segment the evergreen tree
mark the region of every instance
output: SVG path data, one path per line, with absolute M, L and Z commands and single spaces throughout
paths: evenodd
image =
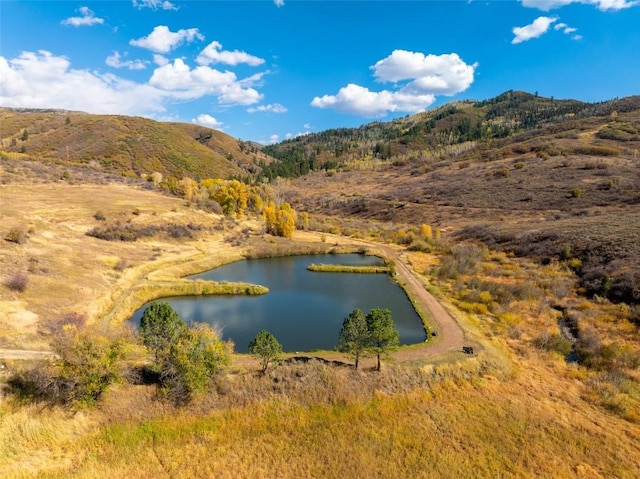
M 360 358 L 365 356 L 369 342 L 370 336 L 365 315 L 358 309 L 354 309 L 343 322 L 338 341 L 338 350 L 348 355 L 354 359 L 356 370 L 358 367 Z
M 265 330 L 261 330 L 249 345 L 249 352 L 260 360 L 262 367 L 262 374 L 265 374 L 271 361 L 276 361 L 280 360 L 282 353 L 282 347 L 273 334 Z
M 374 308 L 366 315 L 367 328 L 369 332 L 369 349 L 377 358 L 377 370 L 380 371 L 381 367 L 381 357 L 388 357 L 390 351 L 396 350 L 399 346 L 399 334 L 392 320 L 391 313 L 388 309 Z

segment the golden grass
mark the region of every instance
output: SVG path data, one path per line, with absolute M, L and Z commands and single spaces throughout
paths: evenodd
M 640 432 L 637 427 L 602 412 L 580 399 L 580 387 L 573 380 L 547 376 L 552 369 L 565 366 L 532 357 L 515 377 L 495 379 L 490 368 L 484 373 L 461 364 L 431 367 L 426 375 L 440 380 L 402 392 L 383 392 L 391 377 L 379 379 L 381 389 L 366 397 L 348 396 L 347 391 L 368 378 L 344 374 L 339 370 L 323 366 L 316 386 L 332 388 L 336 400 L 326 404 L 314 398 L 307 404 L 277 396 L 250 402 L 244 406 L 162 411 L 158 407 L 131 419 L 102 418 L 102 425 L 94 430 L 88 427 L 73 430 L 71 417 L 52 435 L 53 428 L 41 426 L 51 413 L 38 413 L 31 417 L 14 415 L 11 422 L 20 420 L 39 425 L 34 433 L 8 428 L 3 429 L 22 436 L 14 450 L 36 448 L 51 459 L 61 450 L 56 467 L 33 467 L 29 473 L 5 467 L 6 477 L 123 477 L 196 477 L 291 478 L 412 477 L 421 478 L 552 477 L 556 478 L 597 477 L 635 478 L 640 466 L 640 455 L 637 448 Z M 265 383 L 260 387 L 270 388 L 269 378 L 254 378 L 249 381 Z M 100 421 L 100 410 L 88 414 Z M 8 459 L 22 459 L 17 452 Z M 68 439 L 75 434 L 79 435 L 73 443 Z M 136 408 L 146 408 L 145 400 Z M 42 463 L 52 466 L 51 460 Z
M 389 273 L 389 267 L 385 266 L 357 266 L 333 264 L 317 264 L 313 263 L 308 266 L 307 269 L 314 272 L 326 272 L 349 273 L 376 274 L 374 273 Z
M 480 279 L 510 285 L 533 281 L 541 292 L 539 297 L 514 301 L 484 315 L 456 312 L 468 342 L 481 352 L 471 358 L 457 352 L 430 362 L 409 360 L 398 365 L 386 364 L 381 374 L 320 365 L 282 366 L 265 378 L 252 375 L 257 368 L 247 356 L 236 356 L 232 374 L 220 381 L 219 390 L 188 409 L 178 410 L 154 398 L 153 387 L 116 386 L 97 409 L 76 413 L 50 408 L 0 403 L 0 477 L 116 477 L 262 477 L 267 478 L 332 477 L 453 477 L 606 477 L 635 478 L 640 470 L 640 428 L 638 370 L 628 369 L 619 387 L 602 375 L 532 347 L 531 340 L 545 330 L 558 331 L 558 312 L 550 306 L 556 302 L 569 309 L 609 341 L 635 348 L 637 331 L 628 308 L 576 297 L 570 273 L 557 264 L 543 268 L 502 255 L 493 255 L 480 264 Z M 3 327 L 15 320 L 13 331 L 35 343 L 37 322 L 79 309 L 94 319 L 111 310 L 107 318 L 127 319 L 124 312 L 160 295 L 210 292 L 224 285 L 179 279 L 241 257 L 347 249 L 349 240 L 331 236 L 327 245 L 316 235 L 296 233 L 299 243 L 252 236 L 243 247 L 232 247 L 224 241 L 224 234 L 236 234 L 244 225 L 226 224 L 224 233 L 211 233 L 182 244 L 158 239 L 132 244 L 110 243 L 83 236 L 96 209 L 128 219 L 129 211 L 139 207 L 142 213 L 131 221 L 176 221 L 187 218 L 215 226 L 221 219 L 189 209 L 176 200 L 128 188 L 55 186 L 48 190 L 27 187 L 4 189 L 17 201 L 23 193 L 36 196 L 22 207 L 7 208 L 7 221 L 1 228 L 26 225 L 35 229 L 26 245 L 11 245 L 0 257 L 1 267 L 49 268 L 49 273 L 35 272 L 31 287 L 22 295 L 0 290 L 0 300 L 11 316 L 0 316 Z M 416 252 L 406 256 L 416 272 L 430 270 L 439 263 L 436 257 Z M 428 285 L 442 299 L 463 289 L 453 281 Z M 120 272 L 113 269 L 123 257 L 131 266 Z M 236 291 L 248 287 L 228 284 L 223 287 Z M 328 359 L 342 359 L 337 353 L 325 354 Z M 76 267 L 86 257 L 89 268 Z M 410 358 L 410 347 L 398 352 Z M 18 318 L 31 328 L 20 329 Z M 86 199 L 95 192 L 96 204 Z M 5 332 L 1 341 L 12 342 Z

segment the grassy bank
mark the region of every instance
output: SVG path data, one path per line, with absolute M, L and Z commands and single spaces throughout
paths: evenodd
M 385 266 L 357 266 L 333 264 L 317 264 L 313 263 L 306 268 L 310 271 L 317 272 L 346 273 L 361 273 L 366 274 L 385 273 L 389 273 L 389 267 Z

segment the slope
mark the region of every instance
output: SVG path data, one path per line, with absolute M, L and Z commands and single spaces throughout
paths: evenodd
M 259 158 L 268 163 L 268 159 L 255 148 L 237 140 L 222 132 L 197 125 L 159 122 L 143 118 L 111 115 L 92 115 L 84 113 L 53 110 L 18 110 L 1 108 L 0 113 L 2 149 L 8 155 L 26 154 L 29 158 L 61 164 L 78 165 L 89 165 L 127 176 L 135 176 L 156 171 L 164 175 L 179 178 L 186 176 L 194 178 L 244 176 L 255 170 L 255 164 Z

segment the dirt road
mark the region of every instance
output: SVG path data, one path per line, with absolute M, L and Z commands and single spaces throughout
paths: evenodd
M 400 281 L 404 283 L 407 292 L 412 300 L 423 305 L 429 312 L 429 317 L 433 322 L 438 336 L 430 339 L 430 343 L 419 349 L 415 350 L 400 351 L 394 356 L 399 360 L 406 360 L 430 357 L 454 351 L 461 351 L 464 340 L 463 332 L 457 322 L 438 300 L 429 293 L 413 271 L 400 259 L 394 251 L 386 247 L 382 247 L 385 251 L 395 262 L 396 268 Z
M 56 355 L 50 351 L 23 350 L 9 349 L 0 349 L 0 360 L 29 360 L 46 359 L 54 357 Z

